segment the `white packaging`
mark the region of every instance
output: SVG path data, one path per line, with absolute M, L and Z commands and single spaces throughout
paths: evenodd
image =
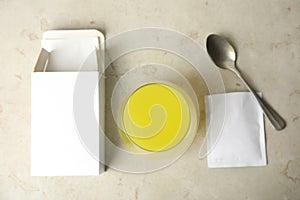
M 210 151 L 207 158 L 209 168 L 235 167 L 264 166 L 267 164 L 266 158 L 264 125 L 263 116 L 263 111 L 249 92 L 238 92 L 234 93 L 220 94 L 206 96 L 205 100 L 206 110 L 207 126 L 209 126 L 209 120 L 213 114 L 216 120 L 218 117 L 218 110 L 225 109 L 220 107 L 219 101 L 225 101 L 226 111 L 224 123 L 222 132 L 218 133 L 212 132 L 207 132 L 207 149 Z M 211 110 L 215 110 L 216 113 L 211 113 Z M 215 105 L 215 109 L 210 108 Z M 210 100 L 214 97 L 214 101 Z M 215 102 L 214 105 L 211 102 Z
M 83 143 L 77 129 L 74 118 L 74 98 L 76 98 L 74 91 L 76 82 L 79 75 L 83 84 L 80 86 L 87 90 L 94 92 L 94 115 L 80 116 L 88 121 L 92 118 L 96 118 L 102 124 L 104 124 L 104 102 L 100 102 L 99 93 L 104 96 L 104 88 L 95 88 L 98 84 L 99 73 L 103 67 L 103 62 L 96 58 L 99 52 L 103 55 L 103 46 L 99 44 L 104 41 L 104 37 L 99 31 L 93 30 L 79 30 L 73 31 L 70 30 L 66 31 L 49 31 L 44 33 L 42 43 L 42 50 L 31 78 L 32 82 L 31 101 L 31 176 L 69 176 L 92 175 L 98 175 L 104 171 L 104 165 L 99 162 L 99 158 L 95 158 Z M 99 124 L 91 124 L 87 123 L 82 125 L 85 131 L 80 133 L 81 136 L 88 135 L 93 137 L 93 148 L 103 156 L 104 154 L 104 144 L 99 133 Z M 90 100 L 86 100 L 82 98 L 86 103 L 90 103 Z

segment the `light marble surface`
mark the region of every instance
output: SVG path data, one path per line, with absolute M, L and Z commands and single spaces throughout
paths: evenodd
M 300 193 L 300 41 L 300 1 L 262 0 L 245 1 L 231 0 L 183 0 L 177 1 L 167 0 L 163 1 L 155 0 L 147 1 L 135 0 L 115 1 L 77 0 L 59 1 L 0 0 L 0 168 L 0 199 L 150 199 L 290 199 L 300 199 Z M 287 120 L 287 128 L 280 132 L 274 131 L 268 122 L 265 122 L 268 163 L 267 167 L 226 169 L 208 169 L 206 160 L 198 160 L 197 155 L 204 131 L 202 126 L 194 143 L 182 158 L 167 168 L 150 174 L 137 175 L 122 173 L 109 169 L 99 177 L 30 177 L 30 75 L 40 49 L 40 40 L 43 32 L 50 29 L 95 28 L 104 31 L 107 38 L 124 31 L 147 26 L 174 29 L 190 36 L 202 46 L 208 33 L 221 33 L 230 38 L 236 46 L 239 53 L 238 64 L 246 77 L 253 86 L 263 92 L 264 97 Z M 241 91 L 245 89 L 231 73 L 222 72 L 227 91 Z M 163 59 L 161 55 L 147 54 L 147 58 Z M 178 65 L 175 57 L 171 64 Z M 118 65 L 123 65 L 121 59 Z

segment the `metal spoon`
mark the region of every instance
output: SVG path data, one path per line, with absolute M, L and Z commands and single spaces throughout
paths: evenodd
M 268 118 L 273 126 L 276 130 L 281 130 L 285 128 L 285 122 L 281 117 L 281 116 L 274 111 L 269 105 L 260 98 L 257 94 L 249 85 L 241 75 L 237 68 L 236 67 L 236 53 L 233 47 L 227 40 L 220 36 L 213 34 L 208 36 L 206 44 L 207 50 L 208 53 L 214 63 L 220 68 L 229 70 L 235 73 L 242 81 L 248 89 L 253 95 L 261 107 L 264 113 Z

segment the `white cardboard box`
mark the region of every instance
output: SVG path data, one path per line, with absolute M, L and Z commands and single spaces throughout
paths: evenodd
M 99 73 L 103 73 L 104 69 L 104 36 L 99 31 L 93 30 L 69 30 L 65 31 L 48 31 L 43 35 L 42 44 L 42 50 L 31 78 L 32 82 L 31 99 L 31 176 L 69 176 L 92 175 L 98 175 L 104 171 L 104 165 L 99 162 L 99 158 L 91 153 L 84 143 L 82 137 L 93 137 L 92 144 L 93 150 L 99 152 L 100 159 L 104 160 L 104 139 L 99 133 L 99 124 L 104 128 L 104 86 L 103 82 L 98 89 L 98 83 Z M 85 113 L 79 117 L 85 119 L 81 123 L 81 131 L 79 135 L 74 116 L 74 110 L 78 105 L 74 103 L 78 96 L 74 95 L 75 87 L 79 74 L 81 81 L 81 86 L 84 90 L 94 92 L 93 103 L 95 113 L 92 115 Z M 84 93 L 80 100 L 88 104 L 92 101 L 85 98 Z M 91 124 L 92 119 L 96 119 L 99 123 L 95 123 Z

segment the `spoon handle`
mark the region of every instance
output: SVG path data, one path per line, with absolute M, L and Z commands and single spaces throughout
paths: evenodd
M 242 81 L 248 89 L 253 95 L 261 107 L 264 113 L 268 118 L 273 126 L 276 130 L 281 130 L 285 128 L 286 124 L 283 118 L 269 105 L 259 96 L 257 94 L 250 86 L 246 81 L 241 75 L 239 71 L 235 68 L 231 69 Z

